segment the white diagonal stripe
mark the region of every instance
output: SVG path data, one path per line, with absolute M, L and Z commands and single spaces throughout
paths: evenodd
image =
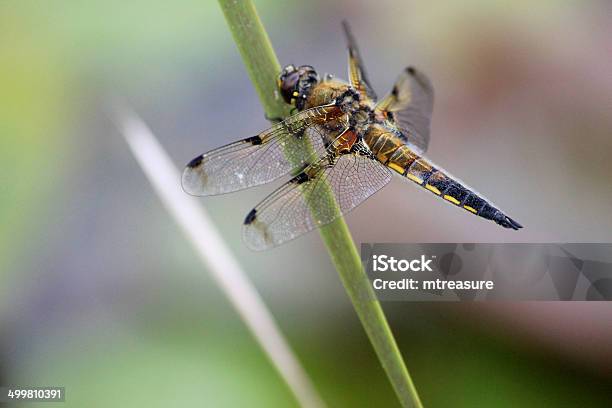
M 312 383 L 277 326 L 273 317 L 256 290 L 226 245 L 202 206 L 192 197 L 183 192 L 180 186 L 180 177 L 178 171 L 151 131 L 141 119 L 120 105 L 114 104 L 113 117 L 136 159 L 166 208 L 190 241 L 199 257 L 266 353 L 293 393 L 302 407 L 323 407 L 324 403 L 316 391 Z

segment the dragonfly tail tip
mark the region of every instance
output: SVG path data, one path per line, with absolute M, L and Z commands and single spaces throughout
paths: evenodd
M 503 227 L 515 230 L 518 230 L 524 227 L 519 223 L 511 218 L 507 216 L 503 216 L 503 218 L 499 221 L 497 222 Z

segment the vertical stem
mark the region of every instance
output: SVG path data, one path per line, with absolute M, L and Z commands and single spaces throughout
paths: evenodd
M 420 398 L 387 321 L 380 303 L 376 299 L 375 295 L 363 268 L 359 254 L 353 242 L 347 226 L 343 217 L 323 228 L 321 234 L 333 262 L 340 276 L 354 308 L 397 395 L 403 407 L 423 408 Z
M 255 87 L 267 116 L 273 118 L 286 117 L 289 113 L 289 107 L 282 99 L 277 89 L 277 81 L 281 68 L 267 33 L 263 26 L 252 1 L 248 0 L 219 0 L 220 4 L 228 25 L 241 55 L 251 81 Z
M 380 304 L 375 298 L 372 288 L 362 266 L 360 257 L 344 219 L 340 216 L 335 221 L 320 229 L 320 233 L 333 263 L 340 276 L 351 301 L 380 361 L 388 376 L 399 399 L 403 406 L 421 408 L 422 404 L 388 324 Z M 268 117 L 285 117 L 288 113 L 288 106 L 282 101 L 277 90 L 276 80 L 280 71 L 280 66 L 267 34 L 260 20 L 253 3 L 249 0 L 218 0 L 251 79 L 257 91 L 265 111 Z M 330 197 L 326 197 L 324 201 L 333 200 L 330 191 Z

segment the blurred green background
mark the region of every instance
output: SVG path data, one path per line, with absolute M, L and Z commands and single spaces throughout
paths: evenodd
M 146 120 L 178 165 L 211 148 L 252 134 L 268 126 L 216 1 L 52 1 L 0 1 L 0 162 L 0 384 L 66 385 L 68 407 L 148 406 L 277 407 L 296 406 L 292 395 L 231 308 L 159 202 L 105 111 L 109 96 L 120 95 Z M 612 238 L 612 73 L 612 4 L 608 1 L 319 1 L 293 2 L 255 1 L 282 64 L 311 64 L 320 71 L 346 77 L 346 55 L 339 21 L 351 21 L 375 88 L 383 95 L 402 68 L 411 63 L 428 73 L 437 89 L 430 157 L 492 199 L 526 227 L 517 234 L 458 211 L 399 179 L 346 217 L 357 242 L 610 242 Z M 612 309 L 608 303 L 540 303 L 443 304 L 389 303 L 383 306 L 426 407 L 612 407 Z M 263 296 L 329 407 L 397 406 L 397 402 L 316 232 L 270 252 L 252 253 L 240 242 L 240 224 L 245 214 L 275 186 L 271 186 L 202 201 Z

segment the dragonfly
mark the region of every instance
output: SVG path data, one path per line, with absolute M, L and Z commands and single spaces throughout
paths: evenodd
M 402 71 L 388 94 L 379 100 L 370 83 L 356 41 L 348 24 L 342 23 L 348 49 L 348 82 L 326 74 L 322 79 L 311 65 L 286 65 L 278 77 L 278 91 L 286 103 L 292 106 L 292 114 L 261 133 L 199 155 L 187 164 L 182 175 L 182 186 L 186 193 L 197 196 L 209 196 L 229 193 L 274 181 L 283 176 L 291 176 L 290 180 L 269 195 L 247 214 L 243 226 L 243 240 L 252 250 L 263 250 L 277 246 L 331 222 L 355 208 L 390 182 L 394 173 L 400 175 L 456 207 L 510 229 L 517 230 L 523 227 L 486 198 L 424 156 L 429 144 L 434 95 L 430 80 L 419 70 L 411 66 Z

